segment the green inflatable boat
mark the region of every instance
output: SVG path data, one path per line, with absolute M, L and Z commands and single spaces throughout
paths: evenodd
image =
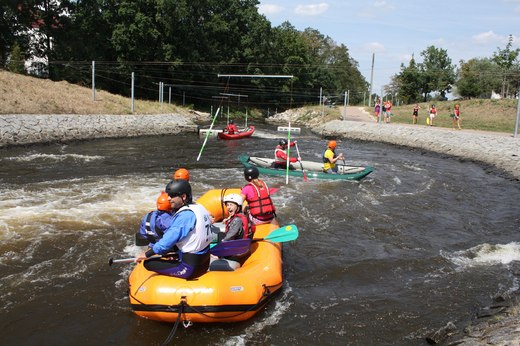
M 301 163 L 295 163 L 291 164 L 291 168 L 288 173 L 291 176 L 303 177 L 305 172 L 306 177 L 313 179 L 340 180 L 361 180 L 373 171 L 373 167 L 367 166 L 350 166 L 343 164 L 337 164 L 338 170 L 338 174 L 328 174 L 323 171 L 323 163 L 308 161 L 301 161 Z M 257 167 L 261 174 L 285 176 L 287 172 L 287 169 L 274 168 L 273 165 L 274 159 L 258 157 L 251 157 L 244 154 L 239 156 L 240 161 L 244 167 L 248 167 L 253 166 Z

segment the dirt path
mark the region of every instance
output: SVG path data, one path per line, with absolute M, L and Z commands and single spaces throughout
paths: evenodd
M 344 108 L 343 106 L 338 108 L 343 120 L 353 121 L 370 122 L 375 122 L 375 117 L 374 117 L 366 111 L 365 112 L 364 107 L 352 106 L 347 106 L 346 115 L 345 114 L 345 106 Z

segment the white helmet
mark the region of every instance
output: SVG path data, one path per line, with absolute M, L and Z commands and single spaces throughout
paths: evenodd
M 225 196 L 223 200 L 224 203 L 228 202 L 232 202 L 236 204 L 240 207 L 242 206 L 243 202 L 243 198 L 238 194 L 229 194 Z

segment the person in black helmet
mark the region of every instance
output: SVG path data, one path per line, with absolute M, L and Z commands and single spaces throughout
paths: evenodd
M 238 133 L 240 132 L 237 126 L 235 125 L 233 120 L 230 120 L 228 124 L 224 130 L 224 132 L 227 132 L 229 134 L 233 134 Z
M 287 155 L 286 151 L 288 146 L 288 144 L 287 140 L 283 139 L 279 140 L 279 144 L 276 148 L 274 153 L 275 159 L 273 164 L 274 168 L 286 168 L 287 166 Z M 294 163 L 300 161 L 301 161 L 301 157 L 295 158 L 293 157 L 288 159 L 290 163 Z M 290 143 L 290 147 L 291 147 L 295 146 L 296 142 L 296 141 Z M 294 169 L 291 164 L 289 169 Z
M 172 207 L 174 215 L 170 227 L 165 231 L 163 236 L 143 256 L 137 257 L 136 262 L 148 258 L 156 254 L 165 255 L 173 251 L 177 252 L 179 258 L 155 258 L 146 260 L 144 265 L 146 269 L 162 274 L 188 279 L 195 278 L 207 271 L 210 259 L 209 246 L 212 240 L 210 216 L 207 210 L 203 206 L 192 203 L 192 194 L 189 182 L 182 180 L 174 180 L 169 182 L 165 189 Z
M 244 176 L 247 183 L 241 190 L 241 197 L 248 202 L 248 213 L 250 222 L 254 225 L 269 223 L 274 220 L 276 210 L 270 196 L 270 191 L 266 183 L 259 179 L 259 172 L 257 167 L 249 166 L 244 169 Z

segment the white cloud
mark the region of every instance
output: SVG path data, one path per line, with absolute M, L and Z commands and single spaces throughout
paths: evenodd
M 366 51 L 374 53 L 381 53 L 386 51 L 384 45 L 378 42 L 371 42 L 366 44 L 365 43 L 364 47 Z
M 271 15 L 280 13 L 284 11 L 284 7 L 278 5 L 270 4 L 262 4 L 264 5 L 259 5 L 258 8 L 259 13 L 266 15 Z
M 373 18 L 379 16 L 382 12 L 387 11 L 394 10 L 395 6 L 391 4 L 384 0 L 377 0 L 370 6 L 362 9 L 358 14 L 359 16 L 364 17 Z
M 308 16 L 312 16 L 319 15 L 327 11 L 329 7 L 330 6 L 326 3 L 322 3 L 318 4 L 304 5 L 299 5 L 296 7 L 294 12 L 299 15 Z
M 507 43 L 507 39 L 502 36 L 496 34 L 492 31 L 488 31 L 472 36 L 472 40 L 475 44 L 484 45 L 490 44 L 493 43 L 500 43 L 504 42 L 504 39 Z

